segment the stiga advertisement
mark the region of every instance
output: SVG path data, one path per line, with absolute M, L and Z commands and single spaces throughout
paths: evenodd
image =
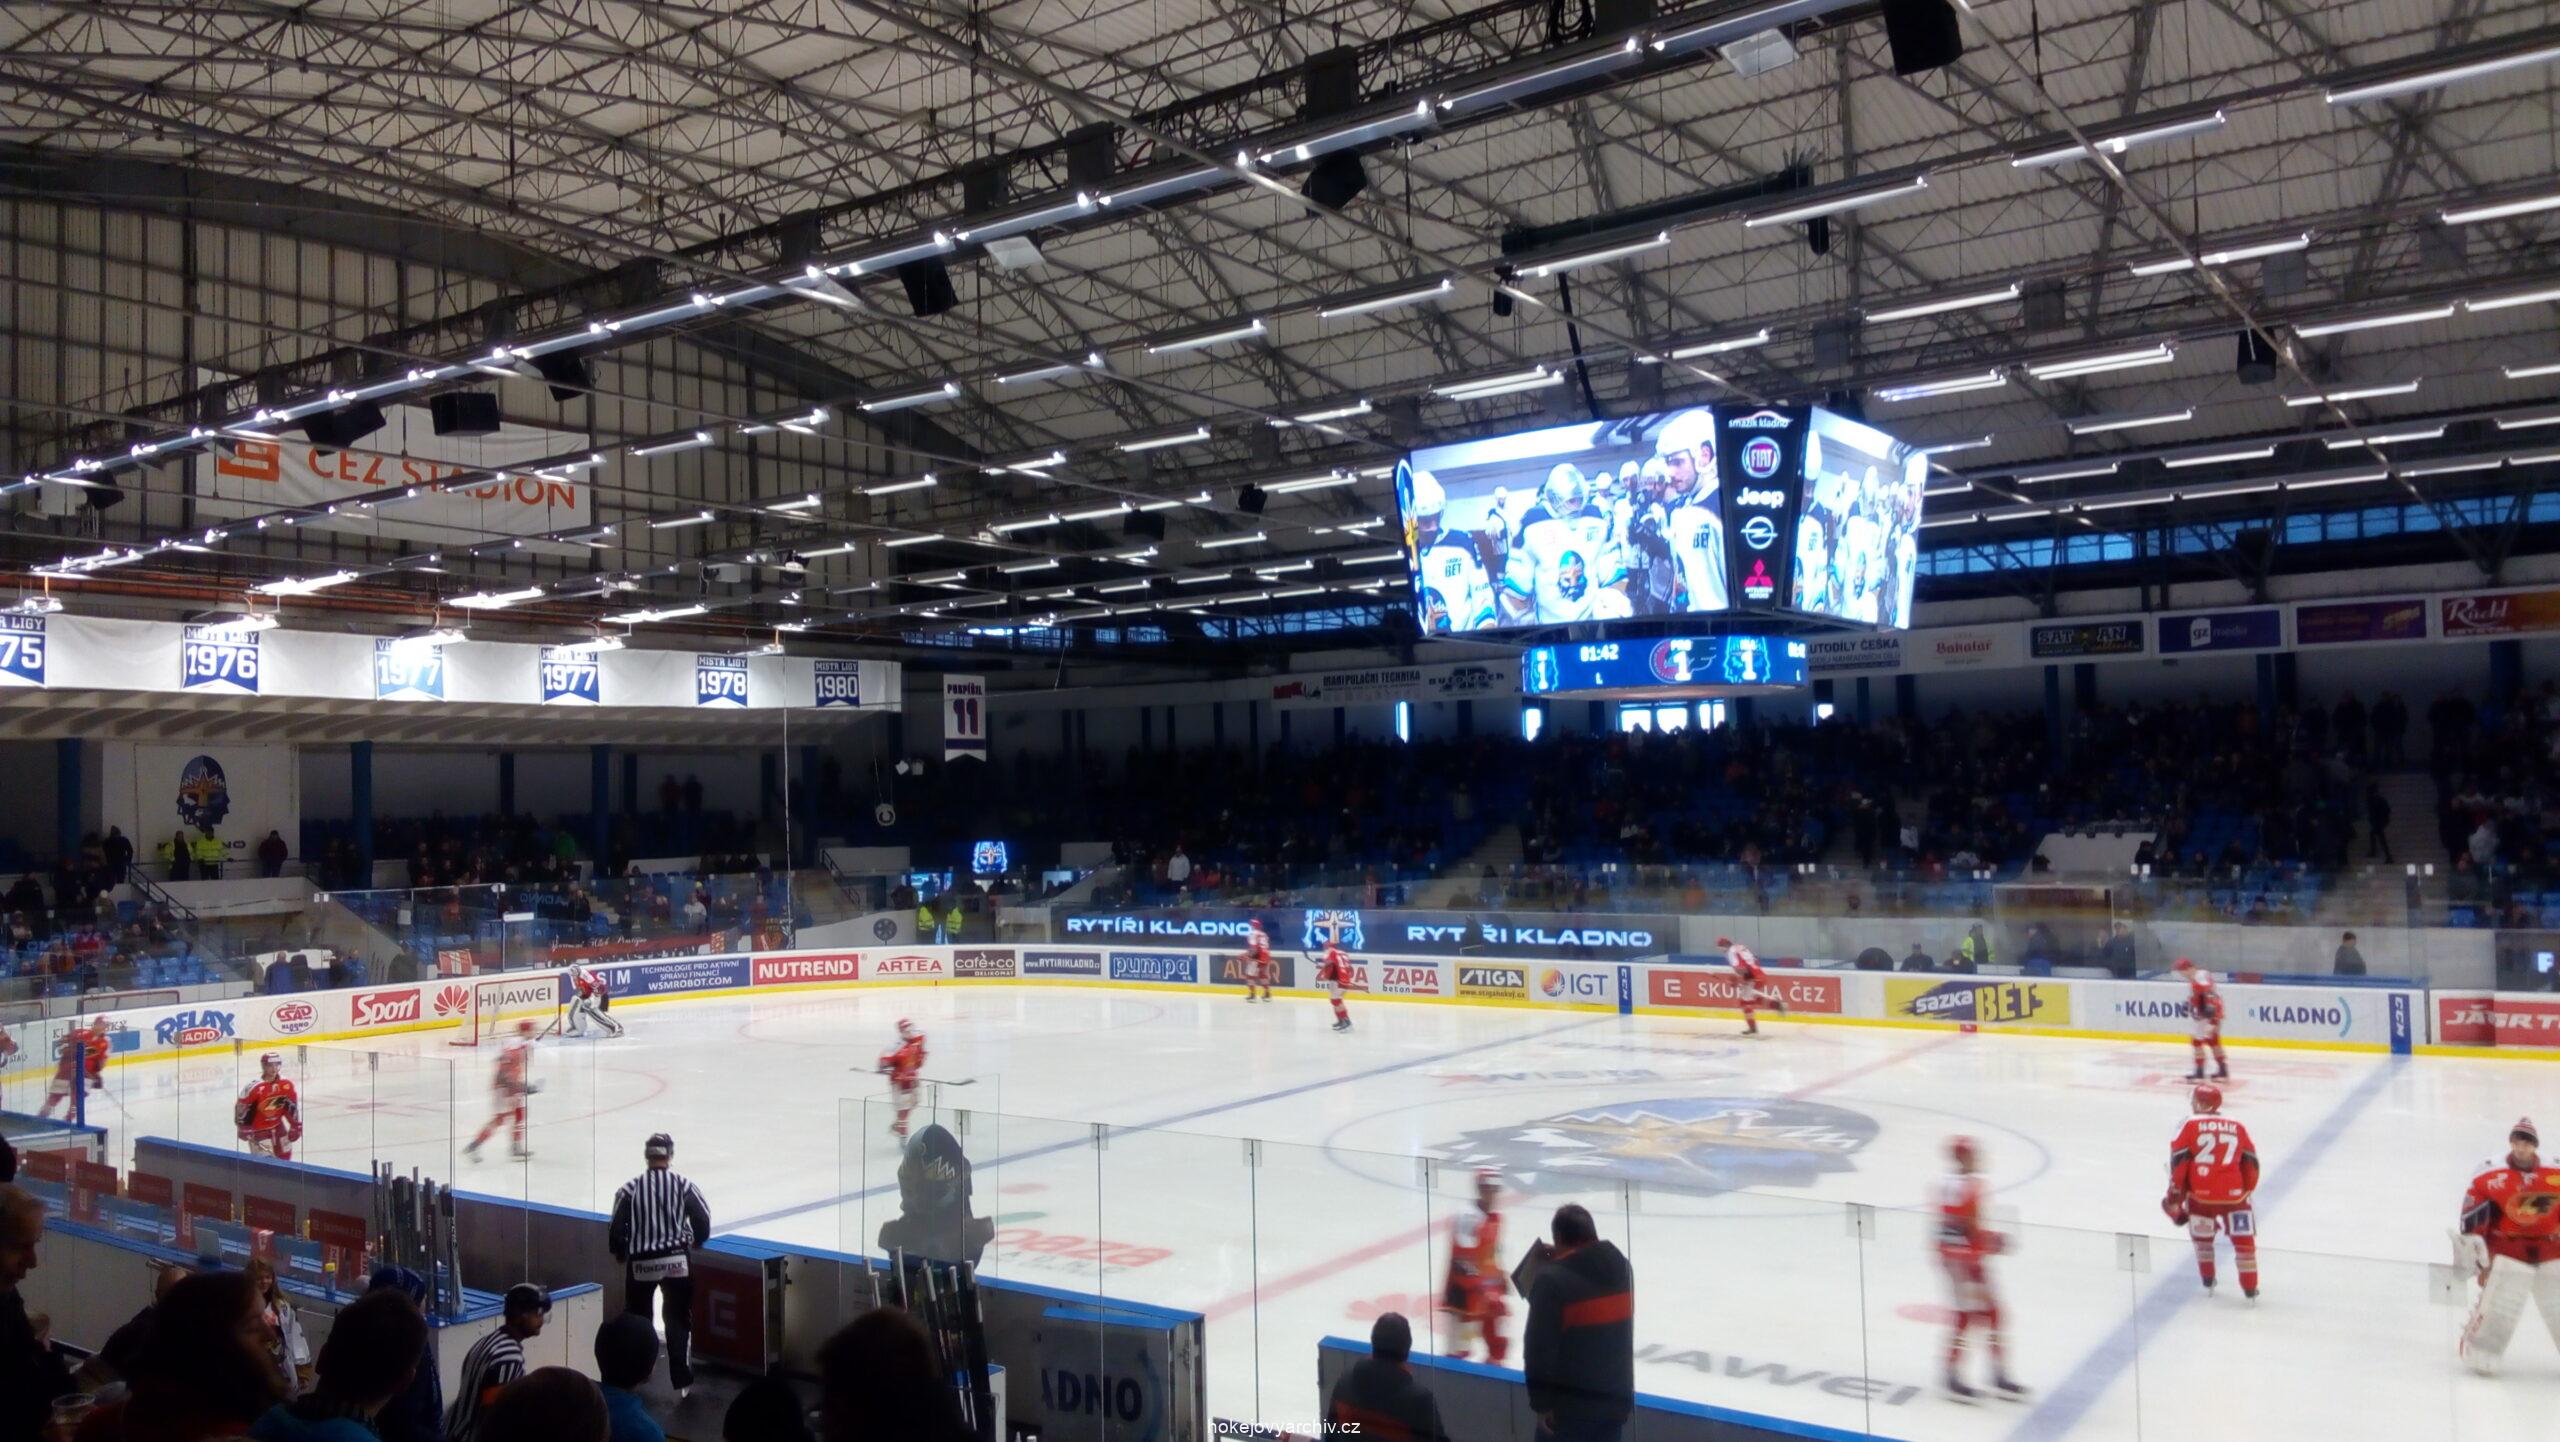
M 2019 1025 L 2066 1027 L 2071 1023 L 2070 987 L 2035 982 L 1963 979 L 1936 982 L 1896 978 L 1885 981 L 1885 1011 L 1890 1016 L 1982 1026 Z
M 1457 968 L 1457 995 L 1469 998 L 1525 1000 L 1527 977 L 1523 968 L 1509 966 L 1461 965 Z

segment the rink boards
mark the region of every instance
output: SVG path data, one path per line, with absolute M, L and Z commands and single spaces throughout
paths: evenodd
M 1230 952 L 1147 946 L 1012 944 L 696 954 L 590 963 L 609 980 L 617 1005 L 851 986 L 1045 985 L 1243 993 L 1238 959 Z M 1957 1029 L 2114 1040 L 2183 1041 L 2190 1033 L 2183 982 L 1880 973 L 1838 969 L 1773 969 L 1769 975 L 1788 1003 L 1786 1022 Z M 2225 983 L 2224 1039 L 2236 1045 L 2400 1052 L 2421 1051 L 2560 1059 L 2560 999 L 2409 988 Z M 1418 956 L 1365 956 L 1355 964 L 1355 1007 L 1387 1002 L 1738 1018 L 1739 993 L 1724 967 L 1644 962 L 1569 962 Z M 113 1063 L 285 1043 L 351 1041 L 461 1025 L 469 1013 L 471 977 L 450 977 L 326 992 L 234 998 L 103 1014 Z M 558 973 L 530 972 L 499 996 L 501 1017 L 550 1017 L 561 1000 Z M 17 1076 L 49 1069 L 52 1047 L 23 1043 L 59 1035 L 63 1021 L 24 1028 Z M 1277 958 L 1281 991 L 1315 996 L 1311 960 L 1289 954 Z

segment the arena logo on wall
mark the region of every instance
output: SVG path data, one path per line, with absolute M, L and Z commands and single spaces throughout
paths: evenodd
M 1027 950 L 1022 953 L 1020 963 L 1022 976 L 1031 977 L 1071 977 L 1100 978 L 1104 973 L 1103 956 L 1100 952 Z
M 979 948 L 975 949 L 956 949 L 952 956 L 952 973 L 956 978 L 975 979 L 1014 979 L 1018 973 L 1016 954 L 1012 948 Z
M 1925 1020 L 1976 1025 L 2035 1025 L 2067 1028 L 2071 1020 L 2070 987 L 2040 983 L 1985 980 L 1953 980 L 1937 982 L 1895 978 L 1885 982 L 1885 1008 L 1888 1014 Z
M 1833 1174 L 1854 1169 L 1854 1156 L 1873 1142 L 1881 1131 L 1875 1118 L 1834 1105 L 1782 1098 L 1686 1097 L 1603 1104 L 1466 1133 L 1438 1151 L 1456 1165 L 1502 1167 L 1506 1184 L 1529 1192 L 1586 1190 L 1593 1171 L 1681 1190 L 1717 1192 L 1760 1186 L 1807 1186 Z
M 1191 984 L 1198 982 L 1198 958 L 1190 953 L 1111 952 L 1108 958 L 1110 979 L 1118 981 L 1157 982 Z
M 860 967 L 859 953 L 846 952 L 814 955 L 759 956 L 754 959 L 751 984 L 760 986 L 854 981 L 859 979 Z
M 1678 971 L 1656 968 L 1648 972 L 1648 998 L 1651 1005 L 1701 1009 L 1738 1010 L 1740 1005 L 1739 981 L 1728 972 L 1718 970 Z M 1790 1010 L 1811 1014 L 1838 1015 L 1843 1011 L 1843 992 L 1839 977 L 1772 971 L 1767 974 Z

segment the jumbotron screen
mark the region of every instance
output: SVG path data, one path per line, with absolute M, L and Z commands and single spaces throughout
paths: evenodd
M 1908 625 L 1926 457 L 1882 432 L 1818 407 L 1696 408 L 1484 437 L 1413 452 L 1397 467 L 1396 482 L 1420 625 L 1427 634 L 1453 634 L 1656 616 L 1711 615 L 1739 609 L 1806 612 L 1838 620 L 1891 627 Z
M 1798 688 L 1806 684 L 1808 647 L 1801 639 L 1736 634 L 1705 637 L 1629 637 L 1619 640 L 1533 646 L 1523 652 L 1521 676 L 1523 693 L 1534 696 L 1581 692 L 1696 695 L 1742 694 Z

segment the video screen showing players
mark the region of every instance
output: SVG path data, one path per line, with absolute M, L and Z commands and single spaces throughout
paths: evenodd
M 1796 529 L 1791 608 L 1848 621 L 1898 628 L 1909 626 L 1918 559 L 1917 534 L 1927 473 L 1927 457 L 1869 425 L 1817 408 L 1812 411 L 1806 442 L 1804 499 Z
M 1729 606 L 1724 526 L 1718 493 L 1715 428 L 1707 408 L 1532 430 L 1416 451 L 1398 468 L 1397 485 L 1421 626 L 1425 634 L 1451 634 L 1641 616 L 1721 612 Z

